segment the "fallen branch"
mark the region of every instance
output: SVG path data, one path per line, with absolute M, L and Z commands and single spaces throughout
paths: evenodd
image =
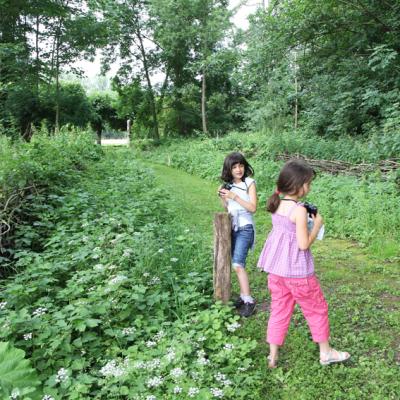
M 370 172 L 379 171 L 383 174 L 387 174 L 400 168 L 400 160 L 396 159 L 383 160 L 376 164 L 363 163 L 357 164 L 353 164 L 348 162 L 336 160 L 312 159 L 298 153 L 294 154 L 279 154 L 275 159 L 286 161 L 293 159 L 303 159 L 311 166 L 316 169 L 334 174 L 343 174 L 359 176 Z

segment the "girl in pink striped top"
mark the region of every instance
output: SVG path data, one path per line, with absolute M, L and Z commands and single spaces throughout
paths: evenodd
M 283 345 L 295 305 L 299 304 L 311 330 L 313 341 L 320 345 L 320 365 L 327 365 L 349 359 L 349 353 L 338 351 L 329 346 L 329 330 L 328 307 L 317 279 L 314 273 L 314 263 L 310 249 L 323 223 L 322 216 L 318 213 L 312 216 L 314 224 L 310 232 L 307 228 L 307 210 L 299 200 L 309 193 L 315 173 L 311 167 L 301 160 L 291 160 L 285 164 L 280 173 L 277 183 L 277 189 L 267 202 L 267 210 L 272 213 L 272 221 L 273 227 L 267 239 L 258 261 L 258 267 L 269 273 L 268 280 L 268 286 L 271 296 L 271 308 L 267 331 L 267 341 L 270 346 L 270 353 L 268 357 L 270 368 L 275 368 L 277 364 L 279 346 Z

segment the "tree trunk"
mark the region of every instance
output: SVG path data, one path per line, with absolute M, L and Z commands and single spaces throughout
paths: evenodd
M 39 93 L 40 71 L 40 67 L 39 50 L 39 40 L 40 18 L 38 15 L 36 18 L 36 35 L 35 39 L 36 55 L 36 88 L 37 96 Z
M 202 90 L 201 103 L 202 123 L 203 132 L 207 134 L 207 127 L 206 108 L 206 74 L 205 70 L 203 70 L 202 81 Z
M 59 76 L 59 49 L 58 40 L 57 38 L 56 58 L 56 101 L 55 128 L 55 132 L 59 132 L 59 102 L 60 98 L 59 93 L 60 93 Z
M 230 299 L 231 291 L 231 221 L 228 213 L 216 213 L 214 219 L 214 265 L 213 276 L 214 296 L 215 300 L 220 300 L 226 304 Z
M 143 67 L 144 67 L 146 79 L 150 96 L 151 108 L 153 123 L 154 134 L 153 136 L 156 141 L 160 140 L 159 139 L 159 131 L 157 113 L 157 109 L 153 90 L 150 78 L 149 68 L 145 51 L 141 34 L 138 28 L 136 32 L 140 45 L 140 49 L 142 56 Z

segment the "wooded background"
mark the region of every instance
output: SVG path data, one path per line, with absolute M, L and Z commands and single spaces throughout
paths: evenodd
M 52 131 L 66 124 L 84 126 L 90 123 L 99 133 L 106 125 L 115 129 L 125 129 L 127 119 L 132 119 L 133 137 L 156 139 L 172 136 L 188 136 L 201 133 L 216 137 L 231 130 L 300 129 L 331 137 L 349 135 L 363 137 L 374 135 L 387 147 L 386 157 L 395 156 L 399 152 L 398 128 L 400 121 L 400 2 L 392 0 L 351 0 L 347 1 L 313 0 L 288 0 L 264 2 L 250 18 L 249 28 L 245 31 L 236 28 L 231 21 L 237 9 L 229 10 L 229 0 L 89 0 L 85 1 L 67 0 L 1 0 L 0 35 L 0 120 L 3 134 L 22 135 L 28 140 L 36 128 L 42 126 Z M 112 90 L 87 94 L 80 83 L 68 81 L 66 73 L 76 72 L 75 62 L 81 58 L 93 59 L 97 51 L 101 51 L 103 72 L 117 61 L 119 68 L 112 80 Z

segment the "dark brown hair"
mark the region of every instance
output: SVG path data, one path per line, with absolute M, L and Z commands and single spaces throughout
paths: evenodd
M 233 180 L 232 171 L 232 167 L 236 164 L 240 164 L 244 165 L 245 170 L 242 179 L 244 181 L 246 177 L 254 175 L 254 170 L 241 153 L 237 152 L 232 152 L 226 156 L 223 166 L 220 178 L 225 182 L 232 182 Z
M 267 210 L 273 214 L 279 206 L 280 202 L 279 194 L 295 195 L 299 193 L 303 185 L 312 181 L 316 174 L 314 170 L 305 162 L 299 159 L 292 160 L 289 160 L 283 167 L 278 177 L 276 190 L 272 196 L 267 200 Z

